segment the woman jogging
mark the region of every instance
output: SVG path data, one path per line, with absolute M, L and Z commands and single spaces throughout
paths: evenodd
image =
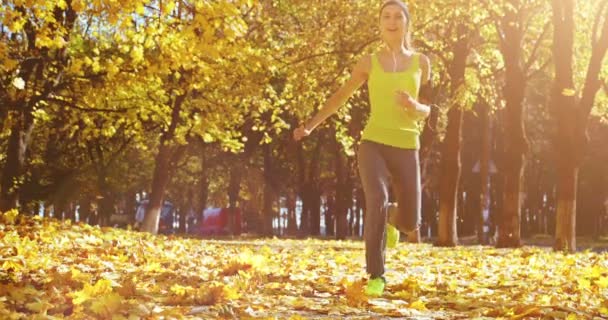
M 410 44 L 410 14 L 406 5 L 398 0 L 384 1 L 380 9 L 379 24 L 383 46 L 377 53 L 362 57 L 355 66 L 350 78 L 341 88 L 330 97 L 316 115 L 293 132 L 294 139 L 297 141 L 308 135 L 320 124 L 339 109 L 363 83 L 367 82 L 371 107 L 370 116 L 363 132 L 357 155 L 359 171 L 366 202 L 365 228 L 366 268 L 370 277 L 366 287 L 366 294 L 373 296 L 381 296 L 385 286 L 384 272 L 385 252 L 388 243 L 389 247 L 396 245 L 399 233 L 397 229 L 406 234 L 418 233 L 420 221 L 421 193 L 418 149 L 419 149 L 420 122 L 430 113 L 430 107 L 419 102 L 418 95 L 421 85 L 427 83 L 430 77 L 430 63 L 428 58 L 422 54 L 414 52 Z M 391 182 L 398 202 L 398 209 L 395 216 L 391 216 L 388 228 L 389 186 Z

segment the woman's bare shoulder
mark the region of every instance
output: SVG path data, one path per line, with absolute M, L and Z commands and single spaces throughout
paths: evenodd
M 423 53 L 418 53 L 419 57 L 419 59 L 420 67 L 423 73 L 423 78 L 422 80 L 423 84 L 428 82 L 430 80 L 431 74 L 431 62 L 428 56 Z
M 419 59 L 421 64 L 426 67 L 429 67 L 431 63 L 429 58 L 426 54 L 419 52 L 415 53 L 418 55 L 419 55 Z

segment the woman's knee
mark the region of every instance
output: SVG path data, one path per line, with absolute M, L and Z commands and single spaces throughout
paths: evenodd
M 380 190 L 376 190 L 366 197 L 366 201 L 367 201 L 366 207 L 373 210 L 380 210 L 385 211 L 388 209 L 389 203 L 388 199 L 389 201 L 388 193 Z

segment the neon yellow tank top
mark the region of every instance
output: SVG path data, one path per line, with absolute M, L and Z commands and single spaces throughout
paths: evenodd
M 369 119 L 362 134 L 362 139 L 400 148 L 407 149 L 420 149 L 419 136 L 422 128 L 419 116 L 399 105 L 396 100 L 396 90 L 404 90 L 414 98 L 418 100 L 421 78 L 421 69 L 419 65 L 419 54 L 414 54 L 413 59 L 406 70 L 398 72 L 388 72 L 384 71 L 376 53 L 372 57 L 371 69 L 368 80 L 368 89 L 371 109 Z

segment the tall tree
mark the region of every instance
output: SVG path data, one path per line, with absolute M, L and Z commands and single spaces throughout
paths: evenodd
M 32 131 L 53 113 L 64 108 L 82 111 L 107 111 L 111 109 L 86 104 L 80 88 L 95 85 L 99 88 L 109 74 L 118 68 L 116 62 L 129 54 L 109 48 L 109 34 L 122 34 L 130 27 L 132 19 L 144 6 L 143 1 L 132 1 L 128 3 L 87 3 L 81 0 L 68 1 L 4 1 L 0 13 L 2 24 L 2 41 L 0 45 L 0 58 L 3 62 L 0 75 L 2 83 L 0 87 L 0 114 L 5 116 L 2 128 L 11 128 L 7 152 L 7 160 L 2 169 L 2 180 L 0 184 L 0 211 L 15 207 L 18 202 L 19 189 L 25 179 L 25 172 L 27 168 L 26 157 L 31 141 Z M 109 70 L 100 70 L 113 65 Z M 87 123 L 91 128 L 95 124 Z
M 522 116 L 525 91 L 525 74 L 523 69 L 522 48 L 522 43 L 524 35 L 526 8 L 522 7 L 520 1 L 510 1 L 504 16 L 497 25 L 500 42 L 500 49 L 505 61 L 505 79 L 504 95 L 506 102 L 504 117 L 505 121 L 504 140 L 505 146 L 504 173 L 503 204 L 498 231 L 498 237 L 496 245 L 500 247 L 517 247 L 521 245 L 520 238 L 521 196 L 522 179 L 525 157 L 528 148 L 528 144 L 524 129 L 524 124 Z
M 2 20 L 8 27 L 11 37 L 3 35 L 3 48 L 0 52 L 4 61 L 3 84 L 0 88 L 0 108 L 3 114 L 10 118 L 11 133 L 9 139 L 7 151 L 7 159 L 3 169 L 0 184 L 0 212 L 17 207 L 20 186 L 23 182 L 26 163 L 26 153 L 30 143 L 35 124 L 34 111 L 45 103 L 50 96 L 58 92 L 67 85 L 66 72 L 69 60 L 69 54 L 65 47 L 71 39 L 78 14 L 71 4 L 61 6 L 50 1 L 42 5 L 27 7 L 22 3 L 3 3 L 3 9 L 0 13 Z
M 554 32 L 552 49 L 554 54 L 555 76 L 551 97 L 551 108 L 558 127 L 555 143 L 555 147 L 558 155 L 556 159 L 558 180 L 557 185 L 557 209 L 555 243 L 553 247 L 557 250 L 576 251 L 576 199 L 579 168 L 587 147 L 588 139 L 586 134 L 588 119 L 594 104 L 595 97 L 602 84 L 600 73 L 605 66 L 602 62 L 608 49 L 608 0 L 598 2 L 591 37 L 591 55 L 583 85 L 579 87 L 576 83 L 574 57 L 577 26 L 575 22 L 576 0 L 552 0 L 552 17 Z M 578 2 L 579 6 L 596 5 L 590 3 Z M 583 88 L 578 92 L 577 87 Z
M 253 102 L 259 95 L 266 80 L 260 70 L 264 63 L 262 52 L 252 49 L 253 43 L 247 38 L 257 33 L 247 24 L 246 19 L 255 19 L 261 7 L 251 7 L 249 1 L 234 2 L 214 1 L 207 3 L 197 3 L 179 2 L 177 7 L 169 9 L 164 8 L 161 1 L 154 12 L 160 12 L 159 18 L 145 21 L 144 28 L 158 44 L 143 52 L 150 64 L 144 71 L 145 81 L 160 92 L 155 109 L 165 121 L 161 128 L 160 142 L 157 153 L 149 202 L 142 227 L 147 232 L 156 233 L 166 189 L 177 164 L 185 153 L 188 144 L 196 137 L 201 137 L 208 142 L 217 140 L 223 142 L 225 149 L 236 152 L 242 148 L 242 144 L 238 139 L 239 134 L 235 129 L 248 109 L 261 106 Z M 223 23 L 214 23 L 219 17 L 224 17 Z M 242 81 L 249 76 L 251 81 Z M 219 118 L 219 109 L 223 109 Z
M 448 112 L 448 123 L 446 136 L 443 142 L 441 163 L 440 192 L 439 222 L 438 231 L 439 233 L 436 245 L 441 246 L 454 246 L 458 243 L 457 232 L 457 193 L 459 182 L 461 166 L 460 153 L 463 116 L 465 106 L 460 103 L 455 103 Z M 454 44 L 454 55 L 449 70 L 451 82 L 451 93 L 455 97 L 463 92 L 465 84 L 465 73 L 467 58 L 470 52 L 471 48 L 469 40 L 471 31 L 464 24 L 459 24 L 456 29 L 456 41 Z

